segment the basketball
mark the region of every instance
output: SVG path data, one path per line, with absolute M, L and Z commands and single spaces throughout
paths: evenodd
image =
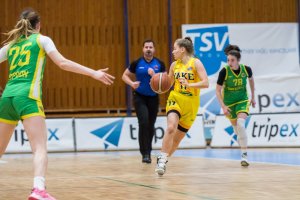
M 171 85 L 171 81 L 167 73 L 155 73 L 157 74 L 153 75 L 150 81 L 150 85 L 152 90 L 157 93 L 160 94 L 167 92 L 170 89 Z

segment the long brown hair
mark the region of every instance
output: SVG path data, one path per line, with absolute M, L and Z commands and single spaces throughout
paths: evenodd
M 15 25 L 14 29 L 6 33 L 4 33 L 7 37 L 7 39 L 3 42 L 7 44 L 13 44 L 17 42 L 19 38 L 23 35 L 26 37 L 24 38 L 28 38 L 31 34 L 38 33 L 36 29 L 37 24 L 40 22 L 40 18 L 39 14 L 35 11 L 32 9 L 30 8 L 25 10 L 21 13 L 20 18 L 16 25 Z

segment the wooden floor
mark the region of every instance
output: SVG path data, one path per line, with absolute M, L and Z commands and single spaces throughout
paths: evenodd
M 199 158 L 182 156 L 176 156 L 170 159 L 168 165 L 167 172 L 164 177 L 159 177 L 154 173 L 155 163 L 148 165 L 140 163 L 140 156 L 136 152 L 125 154 L 109 153 L 107 154 L 99 152 L 98 153 L 60 154 L 50 154 L 49 159 L 49 167 L 47 177 L 47 188 L 49 192 L 59 200 L 77 200 L 122 199 L 135 200 L 196 199 L 212 200 L 219 199 L 247 199 L 251 200 L 278 199 L 300 199 L 300 166 L 295 166 L 260 163 L 251 163 L 250 168 L 241 168 L 238 160 L 228 160 L 208 158 Z M 32 160 L 31 155 L 6 155 L 0 162 L 0 200 L 24 200 L 28 195 L 32 186 Z M 299 149 L 290 149 L 294 153 L 300 153 Z

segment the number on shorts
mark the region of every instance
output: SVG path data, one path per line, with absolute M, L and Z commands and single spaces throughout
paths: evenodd
M 172 100 L 168 100 L 168 106 L 173 106 L 177 103 L 176 102 Z

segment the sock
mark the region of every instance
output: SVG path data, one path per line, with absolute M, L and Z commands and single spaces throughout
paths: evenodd
M 238 140 L 240 145 L 242 149 L 242 153 L 246 153 L 247 152 L 246 148 L 247 150 L 247 135 L 245 125 L 245 119 L 241 118 L 238 118 L 237 120 L 237 124 L 236 128 L 238 133 Z
M 163 158 L 167 163 L 168 159 L 168 154 L 163 152 L 160 152 L 159 157 L 160 155 L 162 160 Z
M 45 178 L 40 176 L 36 176 L 35 178 L 34 176 L 34 186 L 33 187 L 38 189 L 41 190 L 45 190 Z

